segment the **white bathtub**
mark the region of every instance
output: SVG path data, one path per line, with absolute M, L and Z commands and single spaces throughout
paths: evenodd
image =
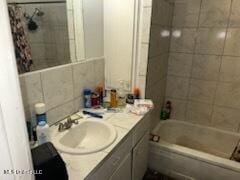
M 158 143 L 154 142 L 150 142 L 149 165 L 150 168 L 175 178 L 187 180 L 189 179 L 204 180 L 240 180 L 240 163 L 230 160 L 229 160 L 240 138 L 240 134 L 220 130 L 176 120 L 167 120 L 159 123 L 152 133 L 160 136 L 160 140 Z

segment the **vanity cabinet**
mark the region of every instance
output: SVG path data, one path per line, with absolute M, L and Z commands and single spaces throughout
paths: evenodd
M 148 140 L 149 136 L 149 132 L 146 132 L 145 134 L 137 145 L 134 147 L 132 155 L 133 155 L 132 164 L 132 179 L 135 180 L 141 180 L 145 173 L 147 169 L 148 159 L 148 149 L 149 151 L 148 144 L 149 144 Z
M 148 151 L 149 139 L 148 141 L 149 134 L 150 120 L 147 114 L 128 134 L 124 139 L 113 151 L 109 153 L 109 155 L 106 160 L 103 160 L 102 164 L 85 179 L 87 180 L 141 180 L 143 177 L 147 169 Z

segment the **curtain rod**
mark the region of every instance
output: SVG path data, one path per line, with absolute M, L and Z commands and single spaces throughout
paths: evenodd
M 6 3 L 11 5 L 26 4 L 44 4 L 59 3 L 66 3 L 66 1 L 48 1 L 50 2 L 44 1 L 36 1 L 32 2 L 14 2 Z

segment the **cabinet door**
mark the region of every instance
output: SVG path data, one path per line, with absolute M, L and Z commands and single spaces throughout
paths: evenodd
M 124 160 L 120 165 L 118 168 L 113 174 L 110 179 L 111 180 L 131 180 L 131 154 L 129 153 Z
M 148 141 L 149 135 L 149 133 L 148 130 L 136 146 L 134 147 L 133 152 L 133 159 L 132 176 L 132 180 L 141 180 L 143 177 L 147 169 L 148 159 L 148 153 L 149 139 Z

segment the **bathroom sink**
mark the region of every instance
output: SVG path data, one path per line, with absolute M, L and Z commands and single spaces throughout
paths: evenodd
M 110 124 L 109 123 L 97 120 L 84 120 L 80 122 L 79 123 L 79 124 L 64 132 L 56 132 L 53 136 L 52 140 L 56 148 L 61 152 L 63 152 L 73 154 L 88 154 L 96 152 L 102 150 L 106 148 L 114 142 L 117 136 L 117 133 L 115 127 Z

